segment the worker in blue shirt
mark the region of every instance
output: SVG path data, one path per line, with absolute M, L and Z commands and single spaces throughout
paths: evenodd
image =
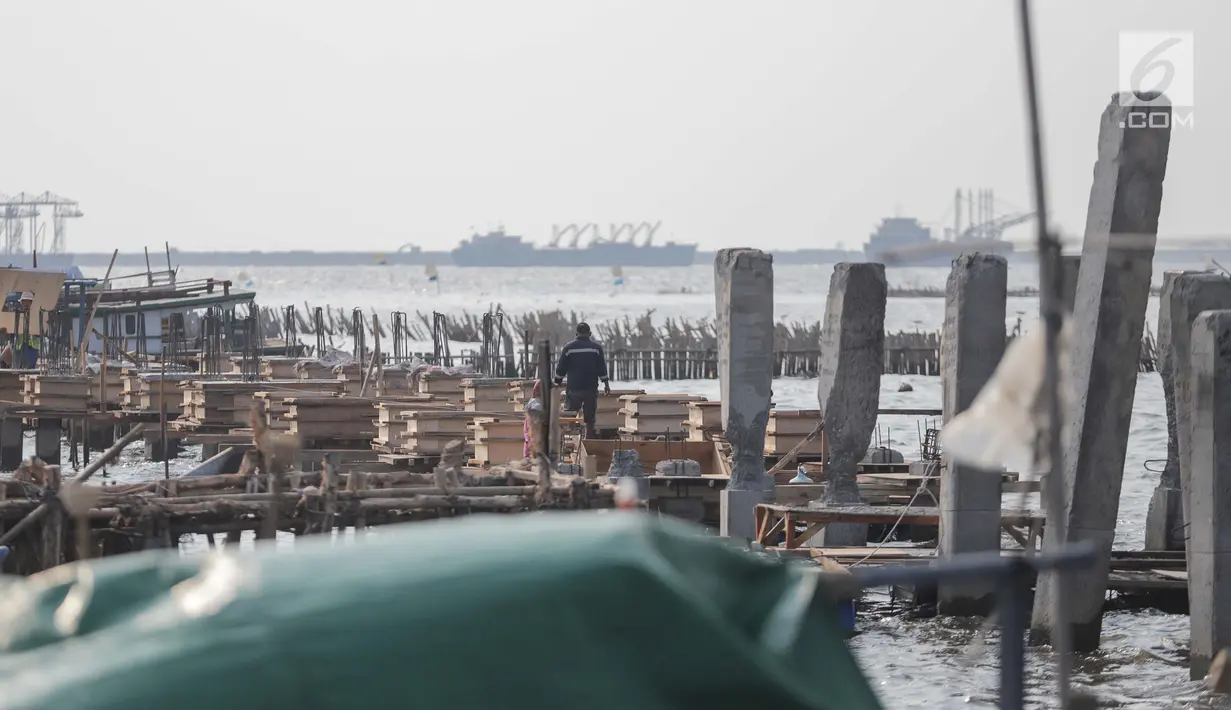
M 555 370 L 554 383 L 558 386 L 566 381 L 565 409 L 571 411 L 581 411 L 586 428 L 586 437 L 595 437 L 595 419 L 599 382 L 603 384 L 605 394 L 610 394 L 610 389 L 605 354 L 600 344 L 591 339 L 591 328 L 586 322 L 580 322 L 576 328 L 576 338 L 564 346 Z

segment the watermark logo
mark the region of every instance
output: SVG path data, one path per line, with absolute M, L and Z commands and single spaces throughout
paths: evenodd
M 1138 110 L 1131 111 L 1122 127 L 1141 128 L 1178 126 L 1193 127 L 1194 85 L 1194 36 L 1192 32 L 1121 32 L 1119 38 L 1119 85 L 1122 91 L 1131 93 L 1121 95 L 1121 106 L 1135 106 Z M 1172 107 L 1171 114 L 1149 111 L 1151 107 L 1168 105 Z M 1159 92 L 1159 98 L 1147 100 L 1143 97 L 1148 92 Z

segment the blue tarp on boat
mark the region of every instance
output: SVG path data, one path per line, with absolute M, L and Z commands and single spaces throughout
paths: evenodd
M 846 647 L 820 576 L 808 568 L 771 562 L 702 536 L 693 527 L 628 511 L 479 516 L 384 527 L 354 544 L 335 545 L 327 538 L 298 538 L 293 551 L 190 555 L 152 552 L 68 565 L 0 586 L 0 707 L 15 709 L 125 710 L 168 707 L 184 710 L 387 708 L 570 708 L 640 710 L 747 708 L 855 710 L 880 707 Z

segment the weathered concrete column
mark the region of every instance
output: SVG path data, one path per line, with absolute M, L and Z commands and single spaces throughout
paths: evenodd
M 23 448 L 24 444 L 22 422 L 21 418 L 17 416 L 5 416 L 0 419 L 0 471 L 15 471 L 20 465 L 24 458 Z
M 1160 374 L 1162 378 L 1168 422 L 1168 458 L 1160 482 L 1153 495 L 1147 516 L 1145 548 L 1152 550 L 1184 550 L 1184 541 L 1188 536 L 1184 523 L 1188 521 L 1189 497 L 1188 473 L 1190 469 L 1191 449 L 1188 442 L 1190 427 L 1190 410 L 1183 406 L 1190 389 L 1190 361 L 1192 324 L 1199 313 L 1208 310 L 1231 309 L 1231 280 L 1222 275 L 1195 271 L 1168 271 L 1164 275 L 1160 304 L 1157 338 Z
M 1087 570 L 1071 573 L 1066 583 L 1066 619 L 1053 618 L 1055 574 L 1039 575 L 1030 636 L 1034 643 L 1050 643 L 1052 629 L 1059 623 L 1071 623 L 1073 647 L 1078 652 L 1098 649 L 1108 573 L 1118 511 L 1129 426 L 1136 385 L 1169 142 L 1170 128 L 1130 128 L 1129 111 L 1169 115 L 1171 108 L 1134 105 L 1133 95 L 1115 96 L 1103 111 L 1073 318 L 1073 351 L 1061 355 L 1069 360 L 1075 409 L 1067 414 L 1071 427 L 1063 469 L 1067 503 L 1068 540 L 1093 540 L 1099 551 L 1099 560 Z M 1056 538 L 1056 526 L 1047 526 L 1044 547 L 1052 550 L 1065 542 Z
M 115 429 L 115 425 L 110 423 L 105 423 L 101 424 L 92 422 L 88 424 L 88 440 L 90 448 L 97 451 L 104 451 L 111 447 L 116 442 Z
M 1190 602 L 1190 673 L 1192 680 L 1204 677 L 1214 656 L 1220 649 L 1231 646 L 1231 516 L 1226 515 L 1231 502 L 1231 310 L 1205 311 L 1195 319 L 1191 334 L 1192 387 L 1186 404 L 1191 413 L 1190 428 L 1191 446 L 1191 519 L 1188 574 Z
M 732 448 L 732 473 L 730 482 L 721 495 L 720 535 L 746 539 L 755 538 L 754 508 L 771 497 L 774 485 L 764 468 L 764 442 L 769 413 L 773 368 L 773 268 L 771 255 L 756 249 L 724 249 L 717 253 L 714 264 L 716 317 L 718 334 L 718 368 L 720 384 L 721 412 L 724 435 Z
M 964 254 L 954 261 L 946 284 L 945 317 L 941 346 L 941 368 L 943 409 L 945 423 L 968 408 L 984 385 L 993 375 L 1006 347 L 1005 332 L 1008 266 L 1005 257 L 976 253 Z M 1001 473 L 947 461 L 940 483 L 940 555 L 947 556 L 970 552 L 996 551 L 1000 549 Z M 962 615 L 984 615 L 991 612 L 995 602 L 995 582 L 990 581 L 942 586 L 938 590 L 938 611 L 943 614 Z
M 1073 311 L 1081 260 L 1080 255 L 1061 255 L 1062 304 L 1068 313 Z
M 37 426 L 35 440 L 35 454 L 39 459 L 48 464 L 59 465 L 61 456 L 61 423 L 59 419 L 39 418 Z
M 878 415 L 880 381 L 884 366 L 884 328 L 887 288 L 884 265 L 872 263 L 841 263 L 836 265 L 831 278 L 822 331 L 818 397 L 829 454 L 825 467 L 826 479 L 825 494 L 818 503 L 827 506 L 859 505 L 861 501 L 856 481 L 858 464 L 867 454 Z M 867 543 L 867 525 L 830 525 L 812 538 L 814 546 L 859 546 Z

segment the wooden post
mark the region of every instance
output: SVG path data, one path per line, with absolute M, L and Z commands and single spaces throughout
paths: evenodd
M 383 395 L 383 367 L 381 347 L 381 333 L 378 315 L 373 312 L 372 319 L 373 343 L 373 356 L 375 360 L 376 376 L 375 391 L 378 398 Z
M 96 298 L 84 327 L 81 332 L 87 334 L 82 339 L 80 346 L 80 366 L 83 373 L 86 371 L 86 358 L 88 339 L 88 335 L 92 330 L 92 325 L 98 306 L 101 301 L 101 293 Z M 114 250 L 106 273 L 101 288 L 106 289 L 109 283 L 109 279 L 116 259 L 118 255 L 118 249 Z M 105 360 L 106 349 L 104 345 L 103 351 Z
M 367 474 L 362 472 L 353 472 L 348 474 L 347 487 L 347 491 L 353 492 L 368 489 Z M 361 506 L 354 522 L 355 532 L 357 537 L 362 530 L 367 535 L 367 521 L 366 516 Z
M 537 453 L 550 459 L 555 450 L 555 443 L 552 430 L 552 425 L 556 408 L 552 378 L 552 354 L 550 341 L 544 340 L 540 343 L 538 357 L 538 376 L 542 396 L 543 418 L 540 439 L 541 448 Z
M 49 510 L 44 516 L 41 560 L 43 569 L 49 569 L 61 563 L 63 554 L 63 507 L 58 497 L 61 481 L 61 474 L 59 466 L 48 466 L 46 470 L 47 474 L 47 483 L 46 490 L 49 502 L 43 504 Z
M 166 370 L 166 353 L 165 348 L 160 355 L 161 365 L 161 374 L 159 384 L 160 418 L 160 431 L 162 454 L 164 465 L 164 480 L 169 479 L 169 468 L 170 448 L 168 435 L 167 409 L 165 396 Z
M 322 475 L 321 488 L 324 510 L 323 518 L 320 528 L 321 533 L 331 535 L 334 528 L 337 505 L 337 495 L 338 481 L 337 462 L 340 454 L 326 454 Z
M 271 541 L 276 541 L 276 534 L 278 530 L 281 485 L 280 474 L 273 471 L 267 471 L 267 485 L 269 497 L 269 507 L 259 537 Z M 266 468 L 269 462 L 266 458 Z

